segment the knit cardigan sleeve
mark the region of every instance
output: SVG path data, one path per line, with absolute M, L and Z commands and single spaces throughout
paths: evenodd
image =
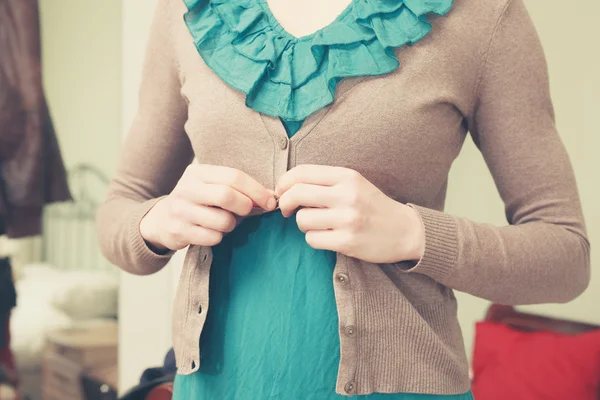
M 143 275 L 158 272 L 168 261 L 172 254 L 158 255 L 148 248 L 139 231 L 139 225 L 143 217 L 161 197 L 170 193 L 193 158 L 193 149 L 184 128 L 187 117 L 187 104 L 181 93 L 181 83 L 175 47 L 170 34 L 171 29 L 169 0 L 160 0 L 151 28 L 140 89 L 138 110 L 124 145 L 116 175 L 111 184 L 105 203 L 101 206 L 97 218 L 98 235 L 102 251 L 109 260 L 128 272 Z
M 570 301 L 583 292 L 590 281 L 590 246 L 587 238 L 575 179 L 569 159 L 555 127 L 554 112 L 550 97 L 546 60 L 538 36 L 522 0 L 509 1 L 495 29 L 483 61 L 474 110 L 468 119 L 470 131 L 490 170 L 504 203 L 509 226 L 499 227 L 476 223 L 437 211 L 416 206 L 425 227 L 426 245 L 424 256 L 419 263 L 406 272 L 424 274 L 449 287 L 499 303 L 511 305 Z

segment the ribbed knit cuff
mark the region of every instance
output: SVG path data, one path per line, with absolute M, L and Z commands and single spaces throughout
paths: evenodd
M 413 267 L 404 269 L 404 272 L 424 274 L 441 283 L 445 281 L 448 275 L 456 266 L 458 255 L 458 231 L 456 222 L 454 218 L 443 212 L 422 207 L 412 204 L 407 204 L 411 207 L 418 213 L 424 226 L 425 236 L 425 249 L 424 254 L 420 261 Z
M 143 217 L 164 197 L 160 197 L 140 204 L 130 217 L 129 233 L 128 234 L 131 245 L 132 253 L 132 257 L 140 268 L 136 268 L 140 274 L 150 274 L 156 272 L 166 265 L 175 252 L 171 251 L 164 254 L 157 253 L 151 249 L 143 238 L 140 231 L 140 224 Z

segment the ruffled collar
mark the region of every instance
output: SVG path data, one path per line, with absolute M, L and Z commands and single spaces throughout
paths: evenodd
M 246 106 L 259 112 L 288 121 L 300 121 L 333 102 L 337 83 L 346 77 L 383 75 L 396 70 L 400 64 L 393 49 L 416 43 L 428 34 L 432 27 L 427 18 L 428 14 L 444 15 L 452 8 L 453 0 L 354 0 L 332 23 L 312 34 L 297 38 L 286 31 L 274 17 L 265 0 L 184 0 L 188 9 L 185 20 L 198 51 L 206 63 L 223 81 L 246 95 Z

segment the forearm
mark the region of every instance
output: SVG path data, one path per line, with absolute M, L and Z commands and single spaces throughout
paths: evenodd
M 503 227 L 475 223 L 465 219 L 452 217 L 444 213 L 415 206 L 424 221 L 426 236 L 426 245 L 424 255 L 420 262 L 407 271 L 424 274 L 447 286 L 497 303 L 515 305 L 570 301 L 584 291 L 589 281 L 589 243 L 584 231 L 557 224 L 545 222 L 532 222 Z
M 181 93 L 181 85 L 176 45 L 170 38 L 171 22 L 170 1 L 159 0 L 150 33 L 140 88 L 138 111 L 124 145 L 116 175 L 110 186 L 106 201 L 100 208 L 97 219 L 98 235 L 103 253 L 112 262 L 128 272 L 139 274 L 149 274 L 157 271 L 165 265 L 170 257 L 170 253 L 162 255 L 151 250 L 140 231 L 140 224 L 143 218 L 160 198 L 170 194 L 194 156 L 192 146 L 184 128 L 187 118 L 187 104 Z

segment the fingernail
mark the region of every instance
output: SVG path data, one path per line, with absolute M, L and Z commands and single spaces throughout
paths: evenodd
M 267 206 L 269 210 L 271 210 L 275 209 L 277 205 L 277 201 L 276 199 L 272 197 L 268 202 Z

